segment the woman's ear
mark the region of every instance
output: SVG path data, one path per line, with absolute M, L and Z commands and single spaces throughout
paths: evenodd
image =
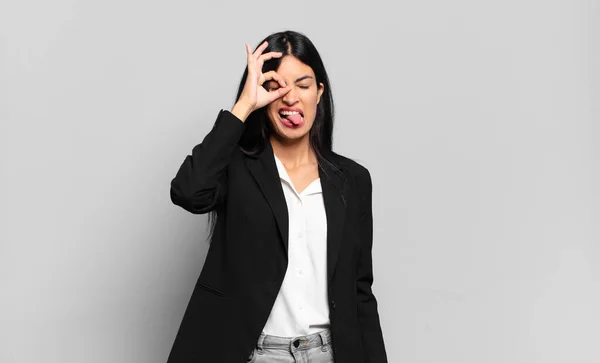
M 318 92 L 318 99 L 317 103 L 318 105 L 321 99 L 321 97 L 324 91 L 324 87 L 323 83 L 319 83 Z

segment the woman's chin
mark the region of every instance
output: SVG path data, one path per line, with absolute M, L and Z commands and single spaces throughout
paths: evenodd
M 306 136 L 308 136 L 308 130 L 305 129 L 305 127 L 295 128 L 291 128 L 283 127 L 279 126 L 278 128 L 277 126 L 277 133 L 279 136 L 281 138 L 289 140 L 297 140 L 301 139 Z

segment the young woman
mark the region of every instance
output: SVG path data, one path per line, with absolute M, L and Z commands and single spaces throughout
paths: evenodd
M 196 215 L 211 212 L 211 240 L 208 253 L 168 359 L 169 363 L 198 362 L 302 362 L 381 363 L 387 361 L 376 301 L 372 291 L 372 184 L 368 170 L 354 161 L 332 151 L 333 101 L 329 81 L 322 61 L 312 42 L 304 35 L 292 30 L 269 35 L 253 52 L 246 44 L 247 66 L 241 81 L 236 102 L 231 111 L 221 110 L 212 129 L 185 159 L 171 184 L 170 196 L 173 203 Z

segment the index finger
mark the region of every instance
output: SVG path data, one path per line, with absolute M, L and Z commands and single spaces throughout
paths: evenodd
M 288 93 L 291 89 L 291 87 L 286 87 L 281 87 L 275 90 L 271 91 L 268 92 L 268 95 L 269 103 L 283 96 Z
M 253 54 L 256 58 L 258 58 L 266 48 L 268 46 L 268 42 L 266 41 L 264 41 L 255 51 Z

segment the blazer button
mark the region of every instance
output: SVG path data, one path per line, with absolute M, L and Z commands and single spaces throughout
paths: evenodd
M 334 300 L 331 300 L 331 308 L 334 309 L 336 308 L 336 305 Z

